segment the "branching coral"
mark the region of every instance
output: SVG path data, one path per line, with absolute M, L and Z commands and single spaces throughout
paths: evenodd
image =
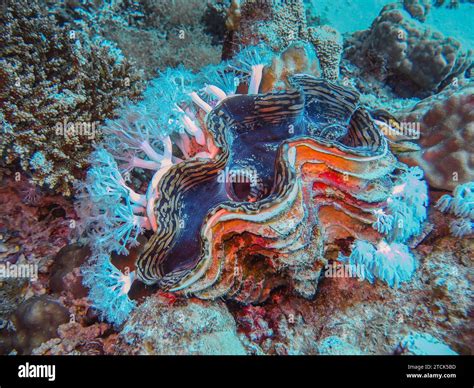
M 54 19 L 43 12 L 39 3 L 19 1 L 11 3 L 0 16 L 0 22 L 4 27 L 0 34 L 0 93 L 1 129 L 0 152 L 9 164 L 19 160 L 24 171 L 31 175 L 35 182 L 68 195 L 73 181 L 83 174 L 93 142 L 100 139 L 99 126 L 104 118 L 113 116 L 115 110 L 124 98 L 137 98 L 141 90 L 140 76 L 111 44 L 99 38 L 89 39 L 85 34 L 57 24 Z
M 436 206 L 441 212 L 450 214 L 457 217 L 450 222 L 450 229 L 452 234 L 456 237 L 461 237 L 473 234 L 474 232 L 474 182 L 470 182 L 465 184 L 457 186 L 453 193 L 453 197 L 447 194 L 442 196 L 437 202 Z

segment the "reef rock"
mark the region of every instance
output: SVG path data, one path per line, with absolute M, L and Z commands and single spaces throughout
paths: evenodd
M 37 297 L 32 297 L 19 306 L 13 315 L 12 319 L 15 329 L 15 339 L 14 341 L 15 349 L 22 354 L 29 354 L 32 350 L 51 338 L 57 337 L 57 330 L 60 325 L 68 322 L 70 318 L 68 310 L 56 300 L 48 296 L 44 295 Z
M 51 291 L 59 293 L 64 292 L 71 292 L 74 297 L 79 298 L 86 296 L 87 291 L 82 284 L 82 277 L 75 274 L 75 269 L 79 270 L 79 268 L 86 260 L 90 254 L 90 249 L 86 246 L 82 246 L 78 244 L 73 244 L 67 246 L 60 250 L 54 260 L 53 264 L 50 269 L 50 279 L 49 286 Z
M 237 335 L 235 322 L 224 303 L 218 301 L 212 302 L 207 302 L 194 299 L 178 300 L 173 304 L 173 300 L 159 295 L 154 295 L 148 299 L 134 311 L 127 323 L 121 332 L 115 350 L 116 354 L 139 354 L 144 355 L 148 354 L 169 355 L 242 355 L 247 354 Z
M 82 326 L 76 322 L 70 322 L 59 326 L 58 331 L 58 337 L 53 338 L 33 350 L 31 354 L 38 355 L 101 355 L 105 353 L 104 344 L 107 340 L 103 338 L 111 328 L 107 323 L 97 323 L 87 327 Z

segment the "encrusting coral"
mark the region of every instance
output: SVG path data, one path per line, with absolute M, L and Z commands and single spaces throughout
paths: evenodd
M 29 183 L 25 178 L 2 180 L 1 201 L 7 211 L 0 219 L 0 262 L 39 263 L 39 281 L 21 282 L 1 281 L 0 294 L 6 298 L 0 309 L 0 352 L 44 355 L 167 354 L 472 354 L 472 332 L 469 328 L 472 243 L 474 187 L 470 175 L 471 90 L 468 81 L 454 78 L 442 92 L 420 101 L 404 101 L 380 81 L 374 82 L 345 59 L 340 69 L 341 36 L 328 26 L 308 27 L 301 1 L 255 1 L 217 0 L 210 4 L 178 1 L 86 0 L 59 2 L 47 7 L 56 28 L 74 29 L 77 40 L 89 48 L 105 44 L 106 55 L 121 58 L 120 51 L 96 34 L 116 42 L 128 58 L 139 60 L 151 81 L 138 102 L 133 98 L 102 119 L 101 136 L 87 160 L 86 179 L 75 184 L 77 221 L 69 199 Z M 225 61 L 217 64 L 218 45 L 192 61 L 193 49 L 209 48 L 208 20 L 198 20 L 206 9 L 223 18 L 227 9 Z M 430 10 L 426 0 L 403 1 L 414 19 L 422 20 Z M 199 41 L 192 49 L 185 40 L 173 42 L 183 20 Z M 34 151 L 28 164 L 37 169 L 54 170 L 43 152 Z M 427 182 L 437 188 L 455 190 L 437 201 L 436 209 L 427 207 L 443 193 L 428 190 Z M 420 140 L 406 135 L 405 125 L 420 124 Z M 14 126 L 0 111 L 5 133 L 13 133 Z M 167 15 L 166 4 L 183 9 L 181 17 L 175 7 Z M 151 47 L 150 58 L 144 58 L 143 45 Z M 181 62 L 187 65 L 164 70 Z M 66 243 L 74 242 L 54 255 Z
M 387 199 L 388 207 L 384 210 L 376 210 L 377 218 L 373 225 L 380 233 L 385 234 L 388 241 L 382 240 L 375 247 L 368 242 L 359 240 L 355 242 L 350 257 L 339 256 L 339 259 L 355 266 L 359 265 L 363 268 L 362 277 L 373 283 L 376 277 L 382 280 L 392 287 L 397 287 L 401 282 L 405 282 L 410 280 L 417 266 L 416 261 L 405 244 L 412 236 L 420 235 L 422 224 L 427 216 L 428 195 L 426 183 L 422 181 L 423 173 L 421 169 L 415 167 L 402 175 L 401 183 L 393 188 L 391 197 Z
M 106 117 L 113 117 L 114 111 L 124 99 L 137 98 L 142 90 L 140 74 L 133 70 L 128 62 L 112 44 L 98 37 L 91 39 L 85 34 L 66 25 L 60 26 L 53 17 L 48 15 L 37 1 L 10 2 L 0 16 L 0 22 L 3 27 L 0 33 L 0 120 L 1 129 L 0 153 L 8 164 L 19 161 L 22 169 L 39 185 L 43 185 L 70 196 L 73 182 L 82 175 L 87 166 L 87 159 L 94 142 L 100 139 L 99 126 Z
M 400 351 L 404 354 L 421 355 L 458 355 L 450 347 L 441 341 L 431 335 L 427 333 L 411 332 L 405 337 L 403 339 L 400 344 L 402 350 Z
M 318 57 L 321 63 L 322 75 L 325 78 L 334 81 L 339 78 L 339 69 L 343 44 L 342 37 L 337 30 L 328 26 L 320 26 L 318 27 L 309 27 L 307 31 L 308 39 L 316 48 L 318 53 Z

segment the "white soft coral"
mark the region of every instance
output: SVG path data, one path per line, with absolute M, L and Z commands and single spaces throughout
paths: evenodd
M 453 196 L 447 195 L 449 194 L 444 195 L 440 198 L 435 206 L 439 210 L 444 213 L 450 214 L 457 217 L 450 222 L 450 230 L 454 237 L 461 237 L 473 234 L 474 232 L 474 182 L 470 182 L 457 186 L 454 191 Z

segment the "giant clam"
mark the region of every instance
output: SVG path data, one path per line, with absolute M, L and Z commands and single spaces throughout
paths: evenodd
M 140 194 L 128 187 L 117 167 L 104 149 L 100 161 L 107 166 L 102 172 L 97 165 L 89 173 L 92 196 L 119 201 L 100 214 L 107 226 L 111 224 L 109 213 L 113 212 L 121 234 L 111 238 L 102 234 L 95 246 L 107 246 L 104 241 L 123 242 L 122 248 L 146 229 L 154 231 L 137 258 L 134 272 L 123 274 L 103 258 L 111 253 L 100 247 L 86 278 L 93 300 L 112 295 L 114 308 L 126 312 L 123 302 L 134 279 L 182 295 L 192 295 L 207 299 L 225 297 L 248 303 L 263 302 L 275 287 L 286 284 L 304 297 L 313 297 L 322 268 L 326 265 L 325 248 L 331 242 L 348 237 L 381 245 L 381 249 L 390 250 L 389 241 L 403 242 L 418 231 L 425 214 L 419 209 L 419 220 L 411 222 L 406 201 L 407 179 L 418 180 L 393 155 L 376 119 L 360 104 L 357 92 L 309 74 L 287 74 L 283 87 L 259 94 L 263 66 L 252 66 L 247 94 L 235 94 L 210 83 L 203 89 L 211 98 L 207 102 L 195 92 L 189 93 L 190 103 L 176 105 L 177 117 L 185 131 L 176 136 L 161 136 L 161 153 L 157 152 L 156 141 L 149 133 L 150 125 L 137 126 L 132 135 L 123 129 L 124 121 L 109 123 L 109 134 L 118 136 L 130 147 L 146 156 L 146 161 L 133 154 L 126 168 L 136 167 L 155 171 L 145 194 Z M 106 190 L 96 176 L 107 174 Z M 395 220 L 406 233 L 396 232 Z M 408 229 L 402 224 L 404 218 L 412 223 Z M 124 320 L 123 313 L 114 320 Z

